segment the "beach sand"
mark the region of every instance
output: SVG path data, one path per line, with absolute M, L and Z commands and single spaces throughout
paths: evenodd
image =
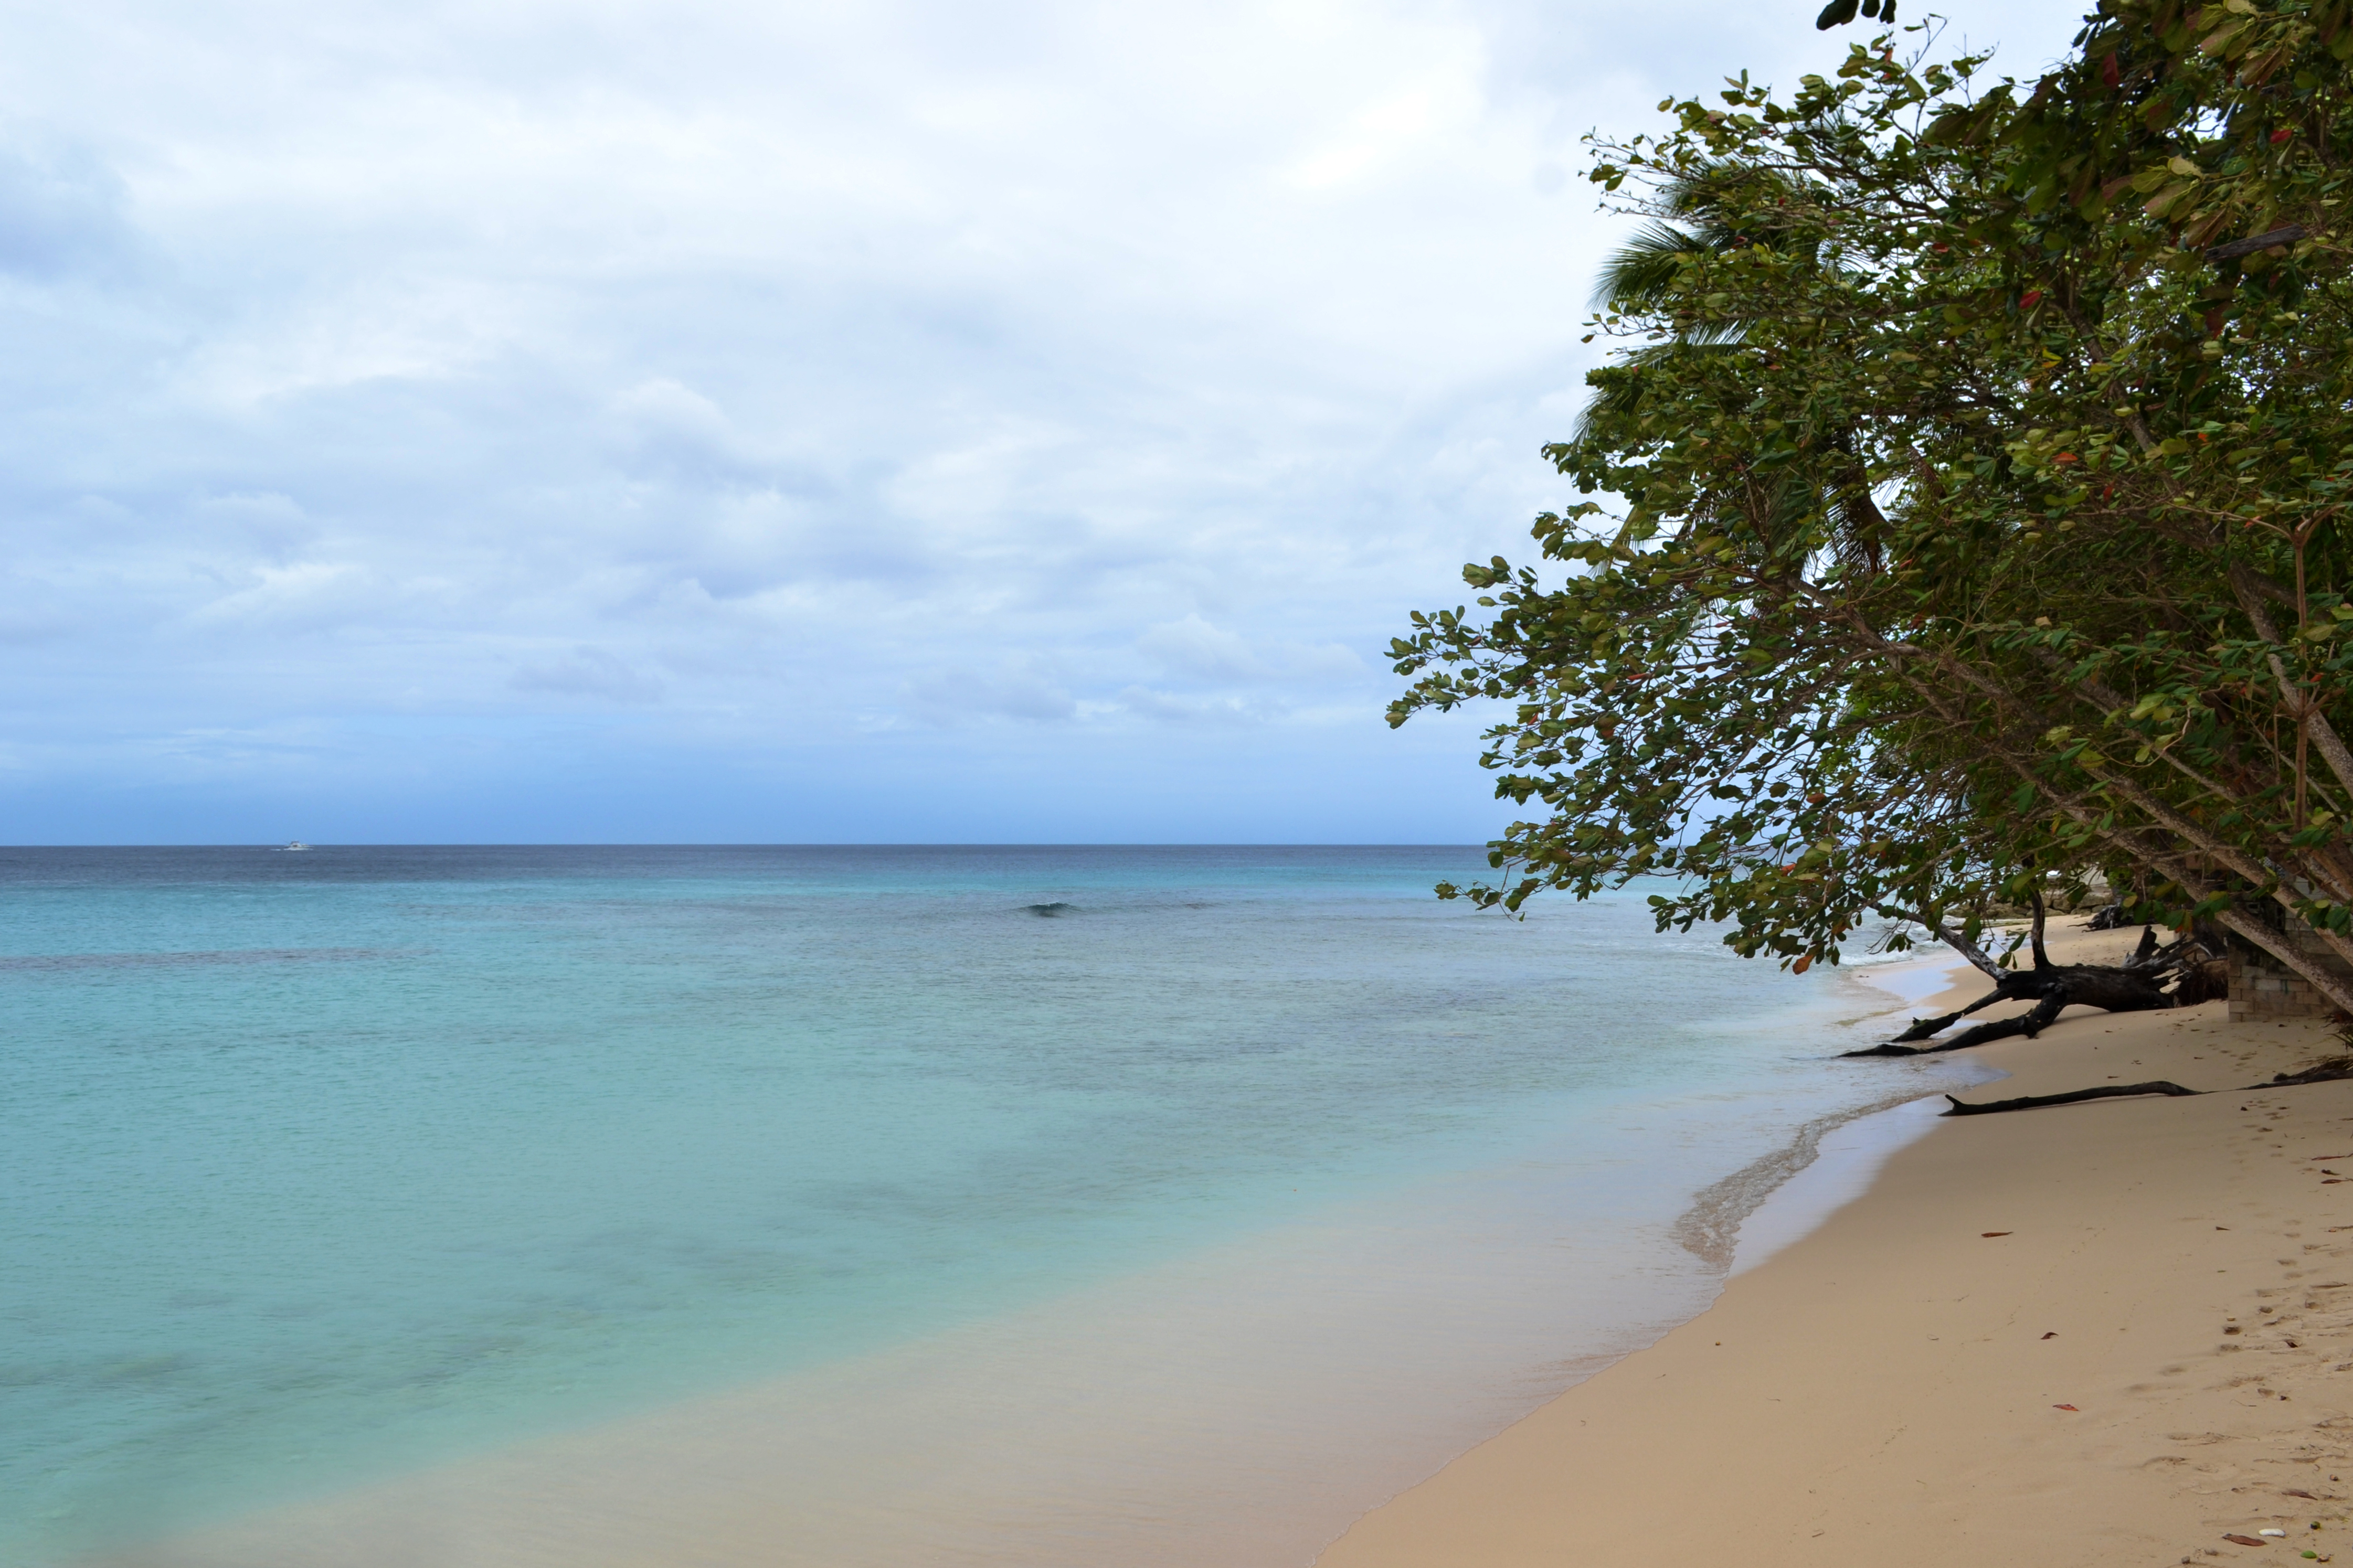
M 1363 1519 L 1322 1555 L 1320 1568 L 1514 1568 L 1620 1561 L 1835 1564 L 2147 1564 L 2352 1553 L 2353 1355 L 2353 1081 L 2188 1098 L 2139 1098 L 1950 1121 L 1894 1155 L 1864 1194 L 1785 1250 L 1734 1279 L 1706 1313 L 1586 1382 Z M 2325 1025 L 2231 1025 L 2220 1004 L 2124 1017 L 2073 1009 L 2037 1040 L 2010 1040 L 1972 1052 L 2014 1076 L 1964 1096 L 1983 1100 L 2156 1079 L 2232 1091 L 2342 1050 Z M 2073 932 L 2053 942 L 2054 957 L 2116 956 L 2138 934 Z M 1966 969 L 1953 997 L 1982 991 Z

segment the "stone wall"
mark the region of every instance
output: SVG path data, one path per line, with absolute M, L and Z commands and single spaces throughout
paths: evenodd
M 2228 942 L 2230 964 L 2228 1016 L 2233 1023 L 2336 1016 L 2338 1010 L 2306 980 L 2255 945 L 2233 935 Z M 2296 928 L 2279 932 L 2298 952 L 2353 979 L 2353 973 L 2309 929 L 2297 922 L 2282 922 Z

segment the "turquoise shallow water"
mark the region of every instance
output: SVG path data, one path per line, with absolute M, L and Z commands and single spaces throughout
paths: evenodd
M 1468 848 L 322 848 L 0 852 L 0 1562 L 38 1563 L 753 1380 L 842 1363 L 1447 1179 L 1543 1159 L 1546 1201 L 1583 1225 L 1650 1238 L 1614 1252 L 1680 1303 L 1706 1272 L 1651 1245 L 1690 1194 L 1773 1146 L 1809 1116 L 1886 1094 L 1888 1068 L 1824 1061 L 1865 1006 L 1837 975 L 1793 979 L 1732 958 L 1710 935 L 1654 936 L 1638 895 L 1550 907 L 1516 924 L 1433 901 L 1429 885 L 1482 865 Z

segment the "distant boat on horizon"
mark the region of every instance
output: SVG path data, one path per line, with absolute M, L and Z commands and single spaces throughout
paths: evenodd
M 308 851 L 311 847 L 300 840 L 290 840 L 280 847 L 281 852 L 291 851 Z

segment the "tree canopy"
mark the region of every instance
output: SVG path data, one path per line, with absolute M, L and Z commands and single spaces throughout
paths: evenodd
M 2282 934 L 2297 921 L 2353 963 L 2352 555 L 2340 518 L 2353 475 L 2353 300 L 2336 221 L 2353 178 L 2353 0 L 2103 0 L 2063 65 L 2035 83 L 1992 77 L 1988 56 L 1936 58 L 1933 23 L 1883 30 L 1785 95 L 1739 78 L 1711 97 L 1667 101 L 1660 133 L 1594 140 L 1605 200 L 1655 225 L 1606 280 L 1593 330 L 1617 345 L 1577 430 L 1545 453 L 1586 500 L 1535 520 L 1536 561 L 1466 566 L 1476 603 L 1419 615 L 1392 652 L 1410 685 L 1389 721 L 1484 700 L 1506 705 L 1482 752 L 1502 796 L 1540 810 L 1491 847 L 1495 881 L 1440 891 L 1514 910 L 1540 888 L 1584 895 L 1652 872 L 1673 877 L 1652 900 L 1662 928 L 1729 921 L 1731 945 L 1799 968 L 1837 957 L 1875 915 L 1916 921 L 1974 955 L 1987 905 L 2104 875 L 2144 919 L 2218 921 L 2353 1010 L 2353 988 Z

